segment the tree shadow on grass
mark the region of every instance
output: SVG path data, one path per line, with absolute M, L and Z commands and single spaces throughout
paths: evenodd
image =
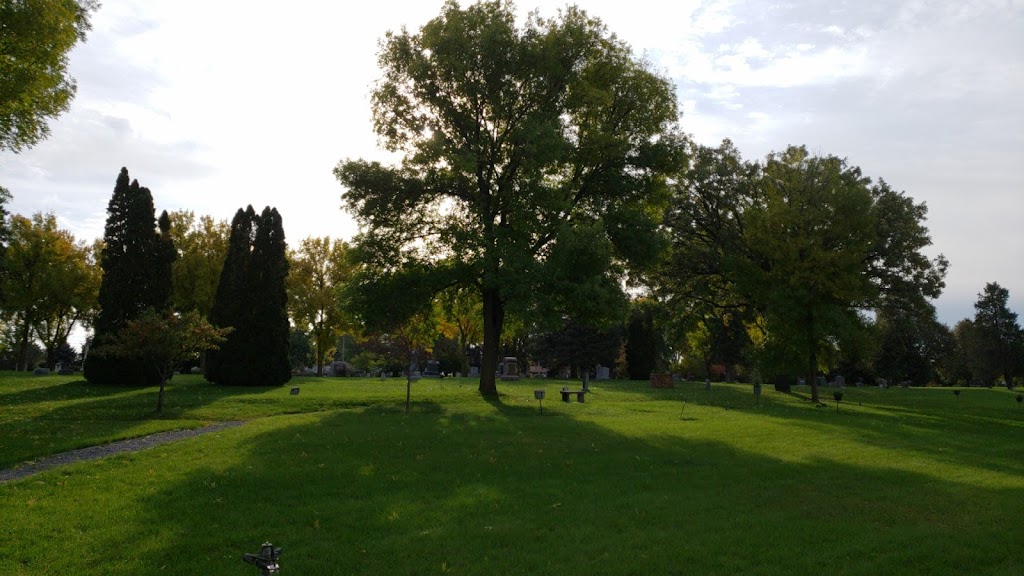
M 1004 488 L 983 487 L 889 468 L 881 462 L 856 466 L 820 458 L 796 463 L 741 450 L 725 443 L 680 437 L 648 439 L 620 435 L 605 427 L 567 417 L 549 418 L 499 401 L 494 406 L 503 417 L 456 412 L 421 401 L 409 417 L 388 407 L 278 417 L 261 423 L 154 450 L 151 456 L 90 472 L 120 496 L 86 516 L 69 517 L 55 525 L 14 526 L 18 535 L 9 561 L 84 573 L 125 574 L 153 572 L 172 565 L 179 574 L 244 574 L 240 556 L 267 540 L 284 547 L 282 567 L 294 574 L 416 574 L 442 572 L 469 574 L 659 574 L 920 573 L 924 574 L 1015 573 L 1024 568 L 1012 548 L 1024 535 L 1019 522 L 1021 485 Z M 34 497 L 38 514 L 60 514 L 75 485 L 58 495 L 51 486 L 26 486 L 9 508 Z M 155 468 L 155 478 L 140 481 L 134 472 Z M 19 542 L 44 541 L 34 552 Z M 65 550 L 80 552 L 73 560 L 60 557 Z

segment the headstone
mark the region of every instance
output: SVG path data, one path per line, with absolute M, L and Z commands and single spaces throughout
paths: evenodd
M 418 380 L 422 378 L 420 371 L 416 370 L 418 371 L 413 371 L 410 376 L 410 380 L 414 381 Z
M 559 378 L 562 379 L 569 379 L 571 376 L 571 372 L 569 368 L 567 367 L 561 367 L 559 370 Z
M 290 391 L 290 395 L 298 395 L 300 391 L 300 388 L 298 387 L 292 387 Z
M 705 384 L 705 389 L 706 391 L 710 391 L 711 389 L 711 382 L 709 378 L 707 378 Z
M 190 373 L 196 375 L 201 373 L 202 369 L 198 366 L 194 366 L 190 368 Z
M 478 366 L 471 366 L 470 369 L 469 377 L 479 377 L 480 375 L 480 370 Z
M 39 376 L 43 376 L 51 374 L 50 373 L 49 369 L 45 367 L 40 367 L 33 370 L 33 375 Z
M 799 377 L 798 376 L 796 384 L 800 386 L 806 385 L 806 382 L 805 378 Z
M 502 363 L 501 380 L 519 380 L 519 370 L 517 357 L 505 357 Z
M 596 371 L 596 380 L 608 380 L 610 377 L 610 371 L 609 367 L 598 365 Z
M 460 372 L 455 372 L 455 376 L 456 378 L 460 378 L 462 377 L 462 373 Z
M 841 375 L 836 375 L 833 381 L 833 384 L 838 387 L 843 388 L 845 387 L 845 378 Z
M 426 367 L 423 372 L 423 375 L 429 377 L 435 377 L 441 374 L 440 373 L 439 362 L 436 360 L 430 360 L 426 362 Z

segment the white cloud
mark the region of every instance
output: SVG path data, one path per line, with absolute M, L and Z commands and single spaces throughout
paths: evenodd
M 953 259 L 948 291 L 952 297 L 971 300 L 986 282 L 996 280 L 1024 297 L 1024 273 L 1007 263 L 1020 262 L 1024 231 L 1014 220 L 1024 209 L 1024 179 L 1016 168 L 1024 152 L 1024 113 L 1017 97 L 1024 89 L 1024 0 L 999 0 L 957 3 L 941 1 L 828 3 L 731 1 L 589 0 L 582 6 L 676 81 L 685 129 L 709 144 L 729 136 L 750 159 L 792 143 L 843 156 L 929 204 L 935 247 Z M 364 6 L 299 0 L 286 5 L 259 0 L 242 5 L 194 0 L 125 0 L 105 3 L 95 17 L 89 40 L 72 55 L 71 68 L 80 85 L 72 110 L 53 124 L 53 136 L 30 152 L 0 155 L 0 182 L 13 190 L 15 211 L 54 210 L 79 238 L 100 235 L 107 201 L 121 165 L 153 190 L 158 208 L 187 208 L 227 219 L 242 204 L 279 206 L 291 241 L 311 235 L 351 236 L 355 226 L 339 208 L 341 190 L 330 171 L 341 157 L 387 158 L 377 147 L 370 123 L 369 89 L 376 76 L 377 40 L 405 23 L 414 29 L 438 13 L 443 2 L 388 1 Z M 552 17 L 565 0 L 537 0 L 520 6 Z

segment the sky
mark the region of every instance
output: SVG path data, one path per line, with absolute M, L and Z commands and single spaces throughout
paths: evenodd
M 729 137 L 748 160 L 760 159 L 791 144 L 806 145 L 812 153 L 843 157 L 865 173 L 927 204 L 932 256 L 942 253 L 951 263 L 944 294 L 936 302 L 939 319 L 949 325 L 974 314 L 973 304 L 987 282 L 997 282 L 1010 291 L 1010 308 L 1024 314 L 1024 0 L 856 1 L 594 0 L 577 3 L 674 82 L 682 113 L 681 126 L 698 142 L 712 146 Z M 9 209 L 15 213 L 55 212 L 61 226 L 83 241 L 101 237 L 109 199 L 121 166 L 153 192 L 157 211 L 187 209 L 228 221 L 240 206 L 277 206 L 291 244 L 311 235 L 350 239 L 358 229 L 341 205 L 342 189 L 331 172 L 340 159 L 395 160 L 380 149 L 372 131 L 369 93 L 379 74 L 376 59 L 378 42 L 388 30 L 417 29 L 440 12 L 442 0 L 382 0 L 361 5 L 313 0 L 229 2 L 202 0 L 107 0 L 92 18 L 93 32 L 70 55 L 70 70 L 79 87 L 70 111 L 51 123 L 51 138 L 23 153 L 0 152 L 0 182 L 15 195 Z M 520 0 L 516 11 L 554 16 L 565 1 Z

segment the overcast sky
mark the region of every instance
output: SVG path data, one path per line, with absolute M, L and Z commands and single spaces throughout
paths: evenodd
M 675 81 L 684 130 L 706 145 L 730 137 L 749 160 L 793 144 L 805 144 L 813 153 L 837 155 L 928 205 L 934 254 L 943 253 L 952 262 L 945 293 L 937 302 L 940 320 L 950 325 L 973 314 L 973 303 L 987 281 L 1009 288 L 1012 308 L 1024 314 L 1024 0 L 912 1 L 708 1 L 597 0 L 578 3 Z M 370 123 L 369 89 L 377 77 L 376 42 L 389 30 L 418 27 L 439 13 L 442 0 L 381 0 L 363 5 L 315 0 L 228 2 L 201 0 L 107 0 L 93 18 L 93 32 L 71 55 L 71 70 L 80 88 L 70 111 L 52 124 L 52 137 L 23 154 L 0 153 L 0 182 L 13 192 L 12 212 L 50 211 L 81 240 L 102 237 L 106 206 L 121 166 L 153 192 L 157 210 L 189 209 L 227 220 L 243 205 L 279 207 L 291 243 L 311 235 L 349 238 L 357 230 L 340 205 L 341 189 L 331 171 L 342 158 L 388 159 L 377 147 Z M 524 0 L 518 10 L 553 15 L 565 2 Z

